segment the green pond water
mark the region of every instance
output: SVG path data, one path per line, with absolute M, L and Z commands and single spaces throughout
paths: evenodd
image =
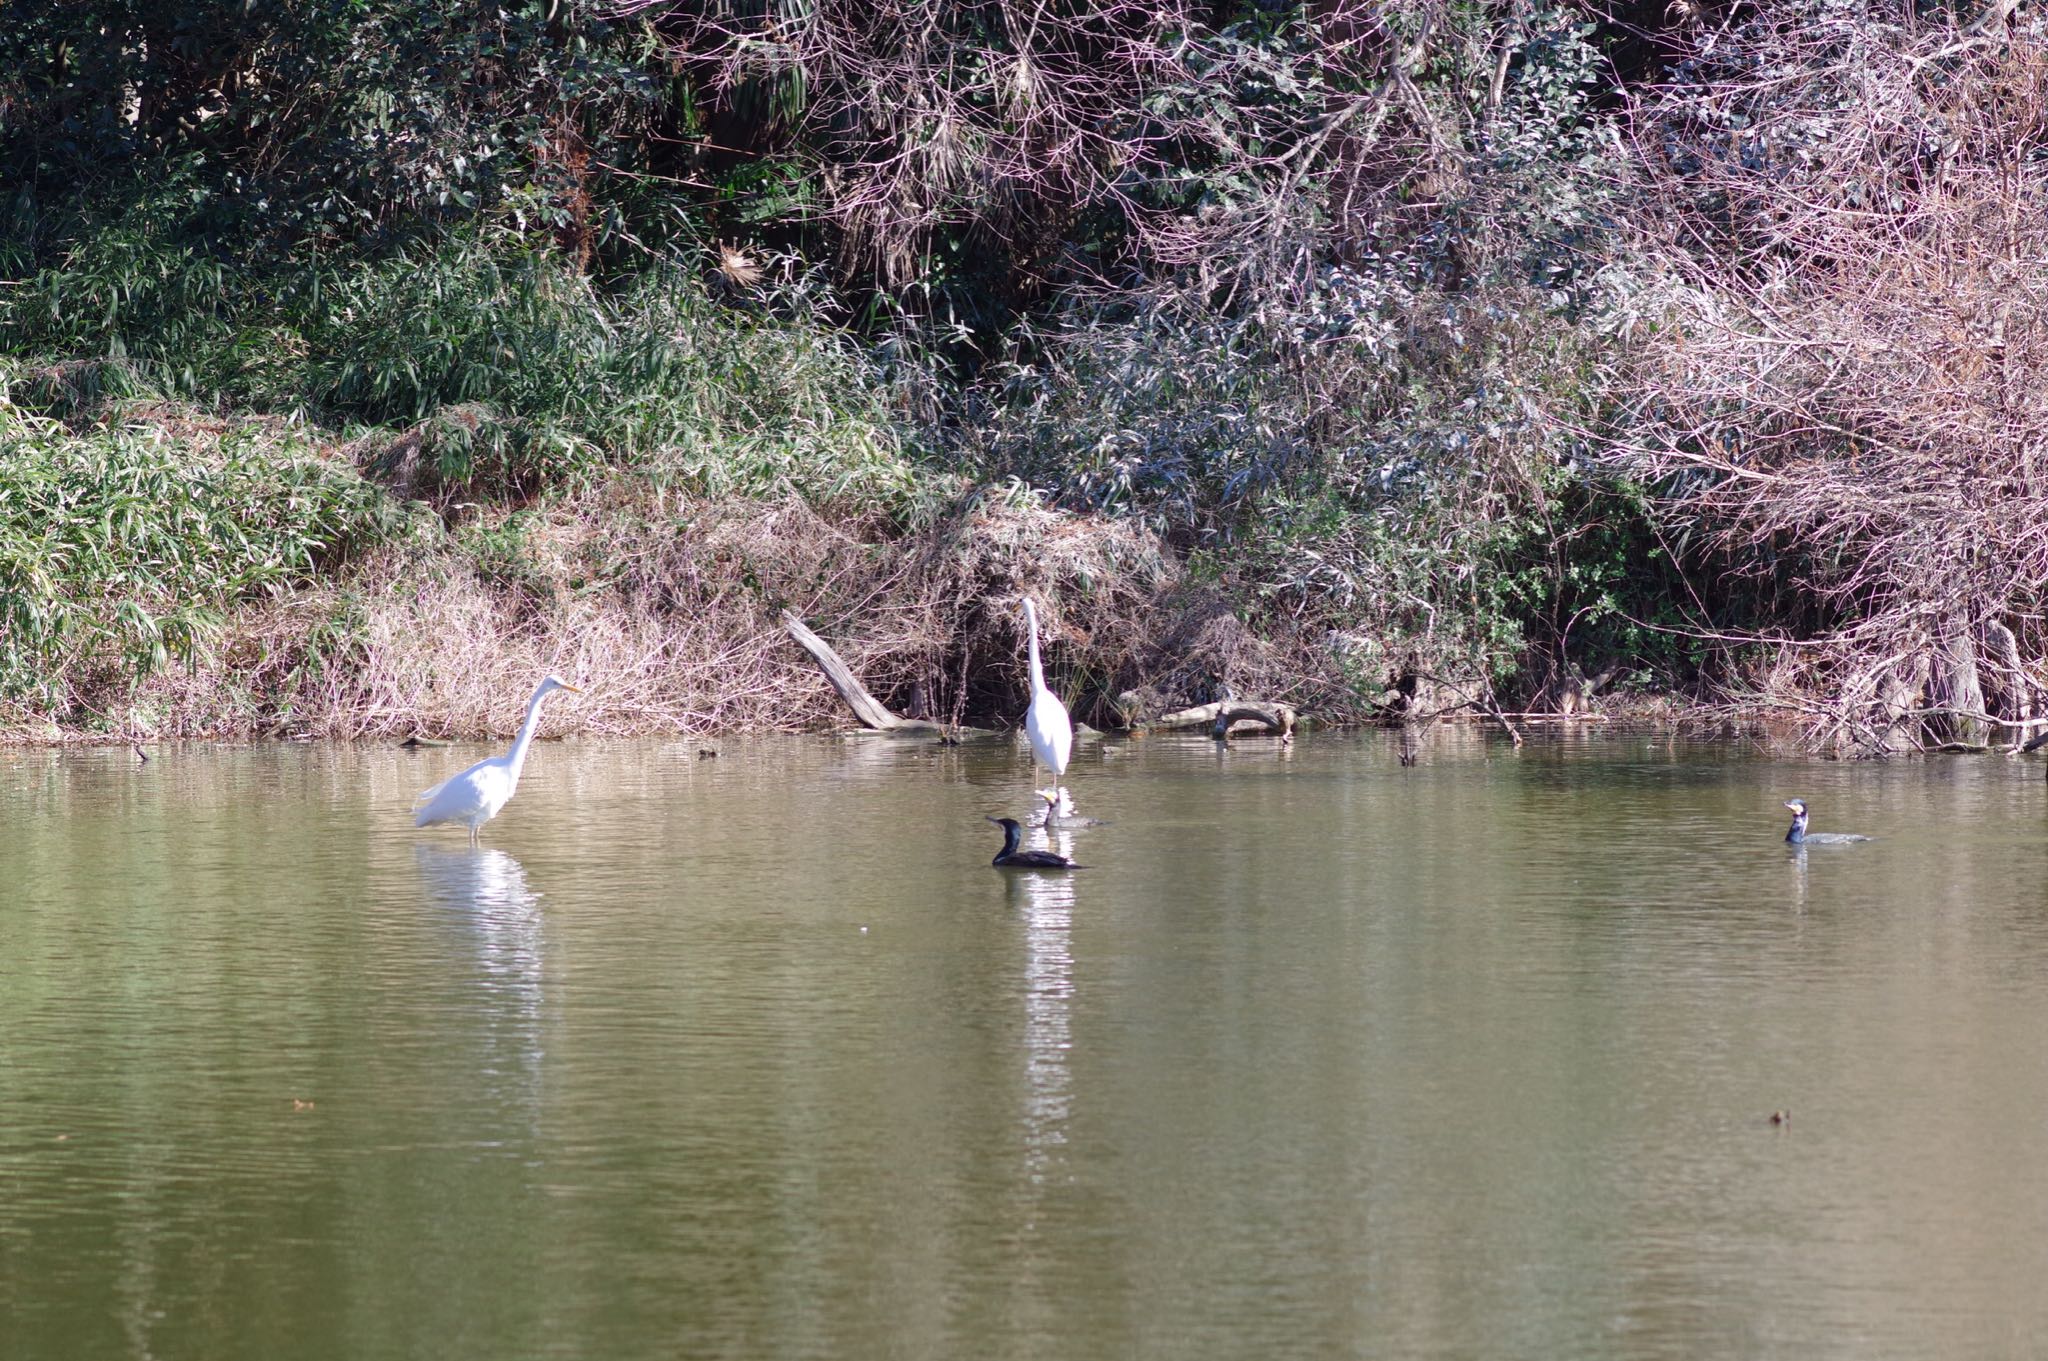
M 1661 736 L 1563 735 L 1521 749 L 1464 729 L 1440 733 L 1413 769 L 1381 733 L 1271 742 L 1083 741 L 1066 781 L 1093 825 L 1063 838 L 1090 870 L 1062 877 L 997 872 L 991 815 L 1028 807 L 1029 756 L 1006 743 L 951 748 L 846 740 L 543 744 L 478 851 L 459 828 L 412 829 L 410 797 L 486 750 L 299 747 L 0 752 L 0 1356 L 12 1361 L 130 1358 L 1914 1357 L 2039 1355 L 2048 1337 L 2048 784 L 2032 761 L 1799 762 Z M 1782 800 L 1809 799 L 1816 828 L 1870 833 L 1868 845 L 1788 850 Z

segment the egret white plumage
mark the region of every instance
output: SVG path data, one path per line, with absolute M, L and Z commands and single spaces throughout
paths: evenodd
M 1023 602 L 1028 631 L 1028 648 L 1032 697 L 1026 717 L 1025 727 L 1034 758 L 1034 783 L 1037 766 L 1043 765 L 1052 772 L 1052 788 L 1038 792 L 1048 802 L 1048 819 L 1060 808 L 1060 780 L 1069 762 L 1073 738 L 1071 719 L 1063 703 L 1046 685 L 1040 658 L 1037 620 L 1033 602 L 1027 597 Z
M 471 844 L 477 844 L 480 826 L 498 813 L 515 793 L 530 743 L 537 731 L 542 701 L 557 688 L 580 694 L 580 689 L 550 674 L 539 683 L 528 703 L 525 718 L 511 749 L 503 756 L 486 759 L 422 793 L 414 802 L 416 828 L 444 822 L 466 823 Z

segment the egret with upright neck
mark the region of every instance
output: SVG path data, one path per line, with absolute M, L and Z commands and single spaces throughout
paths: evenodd
M 1034 783 L 1037 767 L 1042 764 L 1052 772 L 1052 787 L 1039 792 L 1048 802 L 1048 820 L 1059 810 L 1060 782 L 1069 761 L 1073 738 L 1072 723 L 1066 707 L 1046 685 L 1040 657 L 1037 619 L 1034 604 L 1027 596 L 1023 603 L 1028 633 L 1029 666 L 1032 696 L 1026 718 L 1025 727 L 1034 758 Z
M 528 703 L 524 721 L 510 750 L 504 756 L 485 759 L 423 793 L 414 801 L 416 828 L 444 822 L 466 823 L 471 844 L 477 844 L 480 826 L 495 816 L 514 795 L 530 744 L 538 730 L 541 705 L 548 694 L 558 689 L 580 694 L 580 689 L 549 674 L 539 683 Z

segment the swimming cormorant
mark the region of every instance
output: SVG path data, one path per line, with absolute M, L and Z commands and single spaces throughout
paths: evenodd
M 1785 839 L 1788 844 L 1798 845 L 1809 844 L 1844 844 L 1869 841 L 1870 837 L 1859 834 L 1833 833 L 1811 833 L 1807 831 L 1809 812 L 1804 800 L 1795 798 L 1786 802 L 1784 806 L 1793 813 L 1793 820 Z
M 1086 868 L 1068 858 L 1051 851 L 1019 849 L 1022 833 L 1021 825 L 1013 818 L 987 818 L 1003 829 L 1005 840 L 1003 848 L 993 859 L 992 866 L 1002 868 L 1061 870 Z

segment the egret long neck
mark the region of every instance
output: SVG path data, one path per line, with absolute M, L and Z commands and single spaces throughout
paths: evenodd
M 511 782 L 516 787 L 529 746 L 537 731 L 541 706 L 548 692 L 544 690 L 538 690 L 529 701 L 525 718 L 507 757 Z
M 1028 628 L 1028 646 L 1030 677 L 1034 695 L 1046 691 L 1041 664 L 1036 615 L 1032 602 L 1027 599 L 1024 604 Z

